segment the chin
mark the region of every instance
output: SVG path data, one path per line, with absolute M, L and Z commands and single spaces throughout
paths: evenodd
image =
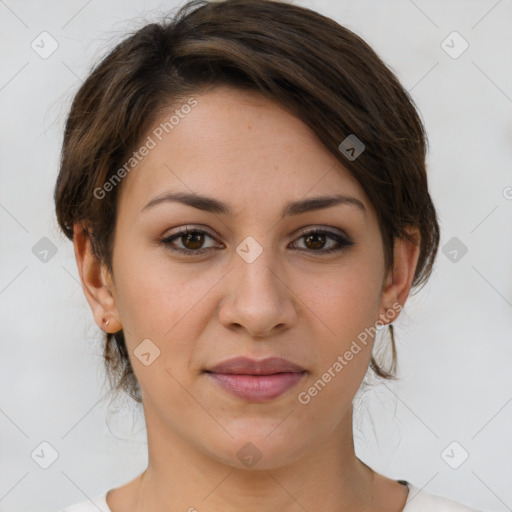
M 206 449 L 209 456 L 228 466 L 239 469 L 254 471 L 276 469 L 290 464 L 298 459 L 306 448 L 299 438 L 288 432 L 284 431 L 277 436 L 274 423 L 269 429 L 269 422 L 264 429 L 246 428 L 242 434 L 227 429 L 234 438 L 228 438 L 224 435 L 222 442 L 212 442 Z

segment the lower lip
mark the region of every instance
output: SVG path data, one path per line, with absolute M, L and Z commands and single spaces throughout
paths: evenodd
M 249 375 L 229 374 L 209 373 L 210 377 L 214 379 L 224 390 L 231 394 L 252 402 L 263 402 L 275 399 L 296 385 L 304 376 L 306 372 L 296 373 L 281 373 L 269 375 Z

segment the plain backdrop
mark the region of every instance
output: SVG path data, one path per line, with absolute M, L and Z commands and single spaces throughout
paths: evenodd
M 510 0 L 357 0 L 311 0 L 294 2 L 330 16 L 365 39 L 397 75 L 418 106 L 429 135 L 428 169 L 431 193 L 439 213 L 442 235 L 434 273 L 426 287 L 410 299 L 396 324 L 400 381 L 370 386 L 357 400 L 355 423 L 356 452 L 370 467 L 392 478 L 405 479 L 431 493 L 445 496 L 483 510 L 502 512 L 512 509 L 512 264 L 512 122 L 512 5 Z M 94 323 L 80 285 L 72 245 L 57 229 L 52 197 L 65 118 L 73 95 L 93 64 L 126 33 L 183 4 L 175 1 L 49 0 L 0 0 L 0 180 L 0 346 L 0 511 L 51 511 L 81 501 L 131 480 L 146 467 L 147 457 L 143 416 L 129 401 L 109 404 L 103 371 L 101 333 Z

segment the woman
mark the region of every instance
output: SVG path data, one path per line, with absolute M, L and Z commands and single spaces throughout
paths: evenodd
M 105 361 L 116 390 L 124 390 L 143 405 L 148 437 L 148 468 L 133 481 L 65 511 L 157 512 L 164 511 L 345 511 L 428 512 L 473 510 L 458 503 L 423 492 L 413 484 L 378 474 L 355 456 L 352 427 L 352 401 L 367 371 L 392 379 L 394 364 L 387 371 L 371 356 L 377 328 L 389 324 L 394 357 L 393 323 L 413 288 L 427 282 L 439 243 L 439 225 L 429 193 L 425 168 L 426 136 L 412 100 L 391 72 L 367 44 L 349 30 L 311 10 L 281 2 L 258 0 L 228 0 L 218 3 L 191 1 L 169 22 L 147 25 L 118 45 L 93 71 L 76 94 L 67 123 L 55 196 L 58 223 L 73 244 L 83 288 L 97 324 L 105 331 Z

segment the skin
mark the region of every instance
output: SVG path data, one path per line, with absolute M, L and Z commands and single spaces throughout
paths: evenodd
M 148 437 L 149 462 L 146 471 L 130 482 L 109 492 L 107 501 L 113 512 L 172 511 L 229 512 L 264 511 L 401 511 L 405 504 L 408 488 L 370 469 L 355 456 L 352 427 L 352 401 L 368 368 L 373 339 L 305 406 L 296 396 L 317 381 L 350 346 L 360 333 L 387 316 L 394 303 L 403 305 L 409 293 L 419 253 L 417 244 L 396 240 L 394 271 L 385 273 L 383 244 L 375 211 L 360 186 L 303 122 L 259 94 L 221 86 L 194 96 L 199 104 L 165 137 L 121 183 L 113 255 L 113 276 L 93 257 L 87 236 L 75 225 L 74 247 L 81 281 L 97 325 L 111 333 L 123 328 L 133 368 L 141 386 Z M 270 402 L 254 403 L 229 395 L 203 373 L 204 369 L 239 354 L 259 359 L 269 356 L 284 357 L 308 370 L 300 384 Z M 148 201 L 170 190 L 202 194 L 226 203 L 233 211 L 232 216 L 208 212 L 175 202 L 163 202 L 142 212 Z M 280 216 L 286 202 L 336 193 L 356 197 L 366 210 L 343 204 L 284 218 Z M 159 241 L 187 225 L 206 232 L 203 243 L 189 244 L 178 236 L 173 243 L 178 248 L 208 248 L 205 254 L 189 256 L 176 253 Z M 308 243 L 303 234 L 315 227 L 349 237 L 354 244 L 325 256 L 320 252 L 339 245 L 333 238 Z M 259 243 L 263 252 L 250 264 L 238 255 L 235 248 L 249 235 Z M 146 367 L 133 352 L 147 338 L 159 348 L 161 354 Z M 246 443 L 252 443 L 263 457 L 248 469 L 236 454 Z M 408 230 L 419 241 L 418 229 Z

